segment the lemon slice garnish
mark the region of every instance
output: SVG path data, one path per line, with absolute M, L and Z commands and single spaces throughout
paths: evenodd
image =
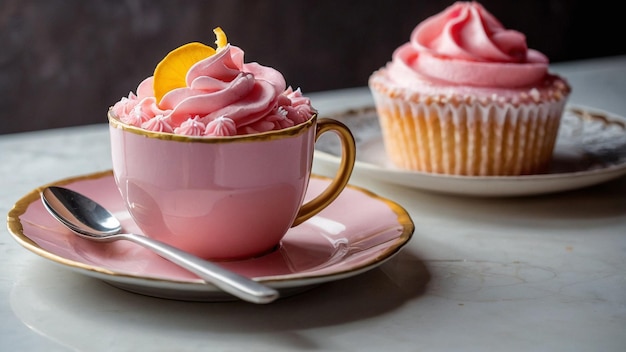
M 179 47 L 170 52 L 166 56 L 156 67 L 154 73 L 154 91 L 157 102 L 160 102 L 164 95 L 171 90 L 178 88 L 186 87 L 186 75 L 190 68 L 196 63 L 215 54 L 215 49 L 201 43 L 196 42 L 192 42 Z
M 226 35 L 220 27 L 216 27 L 213 31 L 216 35 L 216 39 L 215 43 L 216 43 L 218 49 L 221 48 L 225 47 L 227 44 L 227 39 Z
M 187 73 L 194 64 L 215 54 L 217 49 L 198 42 L 191 42 L 175 49 L 170 52 L 159 62 L 154 71 L 154 80 L 153 87 L 157 103 L 159 103 L 165 94 L 173 89 L 187 87 L 186 78 Z M 225 34 L 219 26 L 213 30 L 217 39 L 215 42 L 219 50 L 227 45 L 227 39 Z

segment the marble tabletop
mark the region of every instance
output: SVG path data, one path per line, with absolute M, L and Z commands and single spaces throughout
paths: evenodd
M 485 199 L 432 193 L 362 177 L 357 169 L 350 182 L 396 202 L 406 209 L 416 225 L 412 240 L 400 253 L 379 267 L 356 276 L 324 284 L 307 291 L 263 306 L 237 301 L 217 303 L 184 302 L 144 296 L 120 290 L 94 278 L 81 275 L 31 253 L 14 240 L 5 227 L 0 231 L 0 351 L 316 351 L 625 351 L 626 340 L 626 176 L 587 188 L 542 196 Z M 108 134 L 103 112 L 103 124 L 0 136 L 0 212 L 7 214 L 17 200 L 40 185 L 60 179 L 111 169 Z M 570 103 L 595 107 L 626 117 L 626 56 L 554 64 L 552 70 L 566 76 L 574 88 Z M 368 90 L 364 87 L 310 94 L 322 114 L 372 102 Z M 317 174 L 329 172 L 316 167 Z

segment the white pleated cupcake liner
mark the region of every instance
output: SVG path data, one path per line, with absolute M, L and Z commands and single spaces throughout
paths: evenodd
M 492 101 L 486 103 L 475 100 L 471 103 L 462 102 L 446 103 L 439 101 L 407 101 L 399 97 L 393 98 L 373 90 L 386 150 L 389 157 L 400 168 L 425 172 L 458 175 L 519 175 L 545 172 L 550 163 L 566 99 L 517 105 Z

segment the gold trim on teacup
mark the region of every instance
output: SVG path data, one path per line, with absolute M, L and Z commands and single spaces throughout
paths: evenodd
M 314 113 L 311 118 L 304 122 L 294 126 L 278 130 L 274 130 L 260 133 L 231 136 L 213 136 L 209 137 L 193 136 L 188 136 L 165 132 L 161 132 L 151 131 L 124 123 L 116 116 L 110 107 L 108 111 L 108 116 L 109 124 L 114 127 L 129 132 L 151 138 L 183 142 L 216 143 L 224 143 L 248 141 L 272 140 L 293 137 L 305 133 L 306 130 L 315 125 L 318 115 Z

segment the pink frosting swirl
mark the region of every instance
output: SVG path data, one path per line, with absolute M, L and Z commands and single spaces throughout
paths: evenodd
M 123 98 L 112 107 L 113 113 L 126 123 L 154 131 L 165 132 L 171 130 L 177 134 L 195 136 L 227 136 L 263 132 L 290 127 L 310 119 L 316 111 L 312 107 L 308 98 L 303 97 L 299 89 L 295 91 L 286 85 L 283 75 L 273 68 L 254 63 L 244 63 L 244 52 L 239 48 L 230 44 L 218 50 L 216 54 L 198 62 L 189 69 L 186 76 L 186 87 L 174 89 L 164 95 L 161 101 L 157 104 L 153 88 L 153 77 L 147 78 L 137 87 L 137 96 L 131 92 L 128 97 Z M 158 115 L 160 120 L 152 122 Z
M 162 132 L 173 133 L 174 131 L 167 121 L 164 115 L 159 114 L 145 122 L 141 124 L 141 127 L 147 130 L 158 132 Z
M 478 2 L 457 2 L 440 13 L 426 19 L 413 30 L 410 41 L 397 49 L 393 55 L 394 78 L 401 81 L 411 79 L 406 73 L 413 72 L 425 77 L 453 84 L 486 87 L 512 88 L 530 86 L 539 82 L 548 72 L 548 58 L 537 51 L 527 48 L 526 39 L 523 33 L 507 29 Z
M 222 116 L 213 120 L 206 126 L 205 135 L 212 136 L 229 136 L 236 135 L 237 131 L 235 122 L 232 119 Z
M 181 125 L 175 129 L 174 128 L 174 133 L 179 134 L 191 136 L 200 136 L 204 135 L 205 131 L 205 124 L 198 120 L 201 119 L 197 115 L 193 118 L 188 119 L 181 123 Z

